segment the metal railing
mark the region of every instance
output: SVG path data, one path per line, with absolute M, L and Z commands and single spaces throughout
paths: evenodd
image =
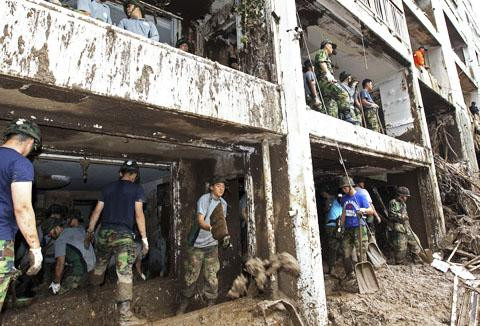
M 357 0 L 365 6 L 372 12 L 376 19 L 381 20 L 389 29 L 393 35 L 397 37 L 402 41 L 406 42 L 408 41 L 407 36 L 405 30 L 405 16 L 401 9 L 397 7 L 394 0 Z

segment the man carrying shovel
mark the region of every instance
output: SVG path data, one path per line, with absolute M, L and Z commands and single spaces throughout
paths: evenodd
M 342 198 L 342 204 L 343 210 L 340 225 L 340 227 L 343 231 L 342 248 L 343 246 L 343 261 L 347 280 L 355 277 L 353 270 L 353 262 L 351 257 L 354 246 L 356 248 L 357 258 L 360 262 L 365 262 L 367 258 L 366 255 L 368 243 L 368 238 L 366 226 L 366 223 L 363 217 L 373 214 L 373 210 L 365 196 L 355 190 L 353 180 L 349 177 L 342 177 L 339 186 L 345 195 Z M 358 232 L 361 232 L 361 244 L 360 244 Z M 360 220 L 357 215 L 361 216 Z M 360 245 L 362 246 L 360 251 Z
M 396 264 L 405 264 L 409 248 L 414 255 L 414 263 L 421 263 L 419 256 L 421 249 L 416 240 L 409 223 L 409 219 L 406 207 L 406 202 L 411 193 L 408 188 L 403 186 L 397 188 L 396 198 L 392 199 L 389 204 L 389 210 L 388 215 L 393 224 L 393 231 L 394 235 L 393 240 L 394 255 Z

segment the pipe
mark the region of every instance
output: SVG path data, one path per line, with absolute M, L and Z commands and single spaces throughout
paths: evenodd
M 267 236 L 267 243 L 269 255 L 269 258 L 272 259 L 276 252 L 275 236 L 274 231 L 274 216 L 273 203 L 272 180 L 270 160 L 269 144 L 267 139 L 262 140 L 262 156 L 263 166 L 264 188 L 266 211 L 265 218 L 266 216 Z M 271 278 L 271 287 L 274 297 L 278 292 L 278 285 L 277 276 L 275 273 Z

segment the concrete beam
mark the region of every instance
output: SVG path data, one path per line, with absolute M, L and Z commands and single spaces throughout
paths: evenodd
M 279 94 L 276 85 L 229 68 L 200 57 L 186 53 L 162 43 L 155 42 L 126 31 L 41 0 L 6 0 L 0 2 L 0 9 L 4 14 L 0 27 L 0 74 L 66 89 L 73 89 L 79 92 L 115 98 L 172 111 L 197 115 L 278 132 L 285 131 L 284 118 L 279 108 Z
M 371 155 L 385 156 L 405 162 L 409 162 L 416 165 L 428 165 L 431 161 L 424 147 L 407 142 L 363 128 L 315 111 L 309 110 L 307 113 L 307 119 L 305 120 L 308 124 L 312 141 L 334 146 L 336 142 L 346 148 L 360 152 L 367 152 Z

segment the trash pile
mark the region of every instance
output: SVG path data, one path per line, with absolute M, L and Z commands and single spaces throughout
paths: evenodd
M 442 249 L 451 251 L 458 245 L 456 253 L 462 260 L 475 258 L 480 255 L 480 185 L 468 172 L 467 167 L 459 163 L 450 163 L 438 155 L 435 155 L 435 162 L 436 169 L 443 207 L 447 233 L 441 244 Z M 476 268 L 475 264 L 472 268 Z

